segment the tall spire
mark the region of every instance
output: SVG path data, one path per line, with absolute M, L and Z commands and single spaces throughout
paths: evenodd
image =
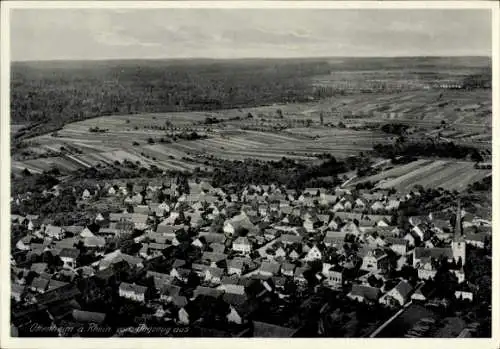
M 460 238 L 461 238 L 463 234 L 462 229 L 462 214 L 460 198 L 459 200 L 458 198 L 457 203 L 456 222 L 454 234 L 455 239 Z

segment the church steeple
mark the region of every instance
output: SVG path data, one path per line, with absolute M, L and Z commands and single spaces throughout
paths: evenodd
M 458 199 L 457 206 L 456 221 L 454 235 L 451 245 L 453 256 L 455 261 L 457 262 L 461 259 L 461 266 L 465 265 L 466 261 L 466 243 L 465 239 L 463 235 L 462 224 L 462 213 L 460 199 Z

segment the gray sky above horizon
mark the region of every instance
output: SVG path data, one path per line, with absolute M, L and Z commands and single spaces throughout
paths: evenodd
M 487 10 L 411 10 L 373 9 L 355 10 L 333 9 L 138 9 L 131 10 L 101 9 L 16 9 L 11 11 L 11 59 L 15 61 L 69 59 L 136 59 L 159 58 L 219 58 L 353 56 L 458 56 L 462 55 L 491 56 L 491 12 Z

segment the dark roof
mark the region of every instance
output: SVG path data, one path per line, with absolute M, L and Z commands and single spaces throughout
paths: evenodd
M 178 295 L 172 295 L 172 303 L 178 307 L 180 308 L 185 307 L 188 303 L 188 301 L 186 297 Z
M 443 256 L 449 258 L 453 257 L 453 253 L 451 248 L 432 248 L 418 247 L 416 248 L 415 249 L 415 258 L 419 259 L 426 258 L 435 258 L 437 259 Z
M 259 271 L 268 272 L 274 274 L 278 273 L 280 269 L 280 264 L 275 262 L 273 262 L 263 261 L 259 269 L 261 270 Z
M 353 285 L 350 294 L 354 296 L 360 296 L 368 300 L 375 301 L 379 298 L 380 293 L 380 289 L 377 288 L 364 285 Z
M 258 321 L 253 321 L 253 337 L 276 338 L 288 338 L 293 336 L 297 331 L 296 329 L 293 329 Z
M 224 293 L 222 297 L 223 301 L 230 305 L 237 306 L 239 306 L 243 304 L 247 301 L 247 297 L 244 293 L 243 295 L 240 294 L 228 293 Z
M 39 274 L 40 274 L 46 270 L 47 268 L 47 263 L 33 263 L 30 268 L 30 270 L 35 272 Z
M 220 290 L 213 288 L 201 286 L 197 286 L 195 290 L 193 295 L 196 297 L 200 296 L 202 295 L 211 297 L 216 298 L 220 297 L 224 292 Z
M 131 292 L 142 294 L 146 292 L 147 291 L 147 287 L 139 285 L 122 282 L 119 287 L 121 289 L 127 291 L 133 291 Z
M 243 260 L 238 258 L 235 258 L 231 260 L 228 260 L 227 264 L 228 270 L 229 268 L 242 269 L 244 265 L 244 264 Z
M 75 309 L 74 311 L 73 309 L 72 315 L 75 321 L 79 322 L 94 323 L 100 324 L 101 323 L 105 321 L 106 315 L 105 313 L 96 312 L 84 311 Z
M 219 277 L 219 278 L 223 275 L 224 271 L 220 268 L 216 267 L 209 267 L 207 270 L 211 275 L 215 277 Z
M 11 293 L 14 293 L 21 294 L 25 291 L 25 287 L 24 285 L 20 285 L 15 283 L 11 283 Z
M 224 285 L 229 284 L 233 285 L 237 285 L 240 284 L 240 278 L 238 275 L 234 274 L 234 275 L 227 276 L 223 276 L 221 280 L 221 284 Z
M 227 255 L 219 253 L 209 252 L 204 252 L 202 256 L 202 260 L 208 260 L 212 262 L 216 262 L 221 261 L 227 259 Z
M 408 241 L 408 240 L 402 238 L 398 238 L 392 237 L 388 236 L 390 237 L 385 237 L 384 241 L 385 240 L 388 244 L 389 243 L 393 245 L 402 245 L 407 246 L 409 242 Z
M 58 280 L 50 279 L 49 283 L 48 284 L 48 290 L 54 290 L 65 286 L 69 284 L 68 283 L 59 281 Z
M 286 263 L 282 263 L 281 268 L 282 271 L 289 271 L 293 272 L 296 266 L 295 265 L 295 264 L 284 262 Z
M 43 278 L 39 277 L 35 277 L 32 281 L 31 286 L 32 287 L 38 290 L 44 290 L 47 288 L 49 281 L 48 279 Z
M 172 268 L 176 268 L 181 267 L 185 265 L 186 265 L 186 261 L 181 259 L 177 259 L 173 262 L 172 267 Z
M 412 286 L 407 282 L 403 280 L 399 282 L 394 289 L 404 297 L 407 297 L 409 293 L 413 290 Z
M 168 284 L 169 285 L 165 285 L 161 288 L 160 293 L 162 295 L 174 296 L 178 296 L 180 294 L 181 288 L 180 286 Z

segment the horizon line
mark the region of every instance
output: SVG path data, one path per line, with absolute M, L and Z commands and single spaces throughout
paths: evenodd
M 412 55 L 362 56 L 295 56 L 273 57 L 208 57 L 169 57 L 147 58 L 90 58 L 84 59 L 72 58 L 50 59 L 39 59 L 35 60 L 31 59 L 25 60 L 11 60 L 10 63 L 39 63 L 62 62 L 95 62 L 118 61 L 163 61 L 186 60 L 226 61 L 247 60 L 277 60 L 310 59 L 349 59 L 370 58 L 374 59 L 387 58 L 397 59 L 398 58 L 487 58 L 492 59 L 492 54 L 476 55 L 470 54 L 472 55 Z

